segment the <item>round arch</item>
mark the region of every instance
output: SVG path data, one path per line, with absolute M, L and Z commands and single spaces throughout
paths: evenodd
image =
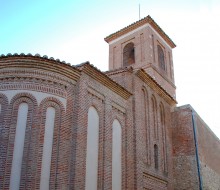
M 134 43 L 131 42 L 126 45 L 125 46 L 123 50 L 123 66 L 127 66 L 131 65 L 135 63 L 135 54 Z

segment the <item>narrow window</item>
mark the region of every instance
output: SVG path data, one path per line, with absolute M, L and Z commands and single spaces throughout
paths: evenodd
M 122 139 L 121 134 L 121 126 L 118 120 L 114 120 L 113 124 L 112 145 L 112 189 L 117 190 L 121 190 L 121 174 L 122 176 L 121 169 L 121 148 L 122 142 L 121 144 Z
M 155 143 L 154 148 L 154 159 L 155 169 L 158 169 L 158 147 Z
M 99 138 L 99 116 L 95 108 L 94 107 L 90 107 L 88 113 L 88 119 L 87 138 L 87 146 L 86 165 L 86 184 L 85 189 L 88 190 L 97 190 L 98 172 L 98 158 Z
M 46 113 L 46 117 L 45 128 L 44 137 L 43 152 L 41 170 L 40 189 L 44 190 L 51 189 L 49 188 L 50 176 L 51 158 L 52 154 L 53 138 L 54 129 L 55 119 L 55 109 L 52 107 L 48 107 Z
M 158 58 L 159 66 L 164 70 L 166 70 L 165 65 L 165 59 L 164 52 L 160 45 L 157 46 L 158 50 Z
M 27 123 L 28 109 L 28 104 L 26 103 L 22 103 L 19 105 L 18 112 L 15 137 L 14 146 L 13 156 L 11 173 L 10 182 L 10 189 L 17 190 L 19 190 L 20 183 L 21 171 L 23 155 L 24 144 L 26 127 Z
M 124 47 L 123 52 L 123 66 L 127 66 L 131 65 L 135 63 L 135 54 L 134 45 L 133 43 L 129 43 Z

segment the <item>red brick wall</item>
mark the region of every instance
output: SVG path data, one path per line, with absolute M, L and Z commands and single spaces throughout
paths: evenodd
M 190 106 L 184 106 L 182 107 L 176 108 L 174 112 L 172 114 L 172 137 L 173 143 L 173 166 L 174 184 L 174 189 L 199 189 L 199 184 L 197 164 L 196 158 L 195 147 L 195 143 L 193 131 L 192 115 L 192 111 Z
M 109 72 L 108 75 L 113 79 L 133 93 L 132 100 L 133 123 L 134 127 L 134 136 L 136 177 L 136 189 L 143 189 L 143 187 L 151 189 L 172 189 L 172 182 L 173 178 L 172 171 L 172 165 L 171 152 L 172 148 L 171 143 L 172 142 L 171 135 L 171 114 L 171 106 L 166 102 L 157 94 L 148 86 L 135 75 L 135 71 L 128 70 L 123 72 L 117 71 Z M 159 168 L 157 169 L 154 168 L 154 145 L 157 144 L 159 151 Z M 164 110 L 163 115 L 165 125 L 163 126 L 161 121 L 160 110 L 162 106 Z M 152 97 L 154 100 L 154 111 L 152 108 Z M 157 135 L 155 135 L 155 131 L 157 131 Z
M 125 45 L 131 42 L 134 43 L 135 51 L 135 64 L 131 64 L 135 68 L 142 68 L 156 80 L 171 96 L 175 97 L 175 89 L 173 71 L 172 53 L 172 49 L 150 26 L 146 26 L 143 28 L 141 28 L 133 32 L 126 34 L 118 39 L 116 39 L 109 43 L 109 69 L 112 70 L 123 68 L 123 50 Z M 161 46 L 164 52 L 165 61 L 166 69 L 165 71 L 159 66 L 158 59 L 157 45 Z
M 29 67 L 23 65 L 22 62 L 28 61 L 25 59 L 21 61 L 20 68 L 6 69 L 0 70 L 2 92 L 14 90 L 19 90 L 26 93 L 18 94 L 9 102 L 4 94 L 0 93 L 0 101 L 3 112 L 0 116 L 1 125 L 0 126 L 1 131 L 0 186 L 1 189 L 9 189 L 10 174 L 13 152 L 16 121 L 19 102 L 26 102 L 30 105 L 28 119 L 28 124 L 25 136 L 25 142 L 21 174 L 20 189 L 39 189 L 40 181 L 44 137 L 45 115 L 47 107 L 53 106 L 56 111 L 56 118 L 54 131 L 50 178 L 50 189 L 83 189 L 85 186 L 85 172 L 87 125 L 88 110 L 90 106 L 94 106 L 97 110 L 100 117 L 99 152 L 98 179 L 98 189 L 111 189 L 112 183 L 112 175 L 111 171 L 112 165 L 112 126 L 114 119 L 118 120 L 122 127 L 122 189 L 134 189 L 134 158 L 133 129 L 132 100 L 127 100 L 115 93 L 105 86 L 82 72 L 80 79 L 77 81 L 59 74 L 59 69 L 56 71 L 46 71 L 47 61 L 43 59 L 45 66 L 40 69 L 31 69 L 32 65 L 36 65 L 36 58 L 28 57 Z M 38 98 L 34 96 L 39 92 L 47 94 L 47 98 L 44 98 L 39 102 Z M 59 97 L 65 99 L 66 105 L 59 101 Z M 38 60 L 38 64 L 41 64 L 42 59 Z M 0 64 L 5 65 L 4 59 Z M 9 57 L 7 64 L 11 61 Z M 55 66 L 59 63 L 54 62 Z M 35 95 L 31 95 L 34 91 Z
M 17 117 L 19 104 L 23 102 L 27 103 L 29 107 L 25 137 L 23 156 L 21 172 L 20 189 L 39 189 L 41 170 L 42 156 L 42 152 L 44 137 L 45 115 L 47 107 L 54 107 L 56 111 L 56 115 L 53 140 L 52 155 L 50 181 L 50 185 L 51 189 L 61 189 L 69 184 L 69 172 L 71 145 L 71 129 L 72 123 L 71 118 L 73 106 L 73 101 L 74 95 L 73 90 L 74 86 L 66 81 L 70 80 L 59 74 L 55 72 L 50 72 L 46 71 L 47 61 L 38 58 L 38 64 L 44 62 L 45 67 L 40 70 L 25 66 L 25 62 L 36 64 L 36 58 L 34 57 L 30 59 L 30 55 L 28 58 L 17 57 L 17 64 L 21 67 L 13 68 L 5 68 L 0 70 L 1 80 L 1 89 L 0 102 L 2 106 L 2 112 L 0 120 L 1 140 L 1 155 L 0 160 L 1 164 L 0 175 L 0 189 L 9 189 L 10 176 L 13 154 Z M 3 66 L 11 62 L 13 64 L 15 57 L 1 59 L 0 66 Z M 50 95 L 46 98 L 43 98 L 41 102 L 37 101 L 37 97 L 34 96 L 39 92 Z M 10 101 L 3 94 L 14 90 L 18 90 L 18 92 L 14 91 L 14 95 Z M 59 100 L 59 96 L 67 100 L 67 105 L 63 105 Z M 32 92 L 36 92 L 33 96 Z
M 220 188 L 220 167 L 219 163 L 220 157 L 220 141 L 217 137 L 210 129 L 204 121 L 200 118 L 198 114 L 194 111 L 195 115 L 195 120 L 197 132 L 198 146 L 198 150 L 199 154 L 200 164 L 202 179 L 203 188 L 206 189 L 216 189 Z
M 75 156 L 75 160 L 72 164 L 72 171 L 74 174 L 74 178 L 72 182 L 74 189 L 83 189 L 85 186 L 86 146 L 88 110 L 91 105 L 97 109 L 100 119 L 99 149 L 98 184 L 98 189 L 111 189 L 112 181 L 112 172 L 111 174 L 112 164 L 111 162 L 112 158 L 112 126 L 114 119 L 117 119 L 120 123 L 122 127 L 122 183 L 123 189 L 134 189 L 134 165 L 133 161 L 134 155 L 133 140 L 132 117 L 130 105 L 130 100 L 126 101 L 105 87 L 88 76 L 83 74 L 77 86 L 78 90 L 77 95 L 77 107 L 75 111 L 76 115 L 76 119 Z M 115 104 L 124 109 L 120 110 L 118 109 L 113 105 Z
M 176 108 L 172 114 L 173 132 L 172 136 L 173 140 L 173 151 L 174 173 L 174 185 L 176 189 L 199 189 L 198 167 L 198 161 L 199 163 L 199 167 L 201 179 L 201 186 L 205 189 L 218 189 L 220 182 L 220 168 L 218 162 L 220 158 L 220 141 L 209 128 L 199 116 L 190 105 L 187 105 Z M 197 157 L 199 161 L 196 160 L 196 141 L 197 143 L 198 157 Z M 193 124 L 195 128 L 196 139 L 193 130 Z M 192 118 L 192 114 L 195 116 Z M 194 117 L 194 123 L 192 122 Z

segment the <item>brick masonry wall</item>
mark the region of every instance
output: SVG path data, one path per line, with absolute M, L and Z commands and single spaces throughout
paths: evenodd
M 220 154 L 220 141 L 205 123 L 194 110 L 190 105 L 186 105 L 175 109 L 176 110 L 172 113 L 173 133 L 173 149 L 174 171 L 174 184 L 176 189 L 199 189 L 198 170 L 196 158 L 195 140 L 193 132 L 193 127 L 192 114 L 194 114 L 194 124 L 196 133 L 196 137 L 198 146 L 198 152 L 199 162 L 200 168 L 201 182 L 203 189 L 208 190 L 213 190 L 220 189 L 220 168 L 219 164 Z
M 132 102 L 134 129 L 134 137 L 136 172 L 136 189 L 144 189 L 142 188 L 151 189 L 173 189 L 172 180 L 173 180 L 172 169 L 172 165 L 171 152 L 172 148 L 171 143 L 172 139 L 171 138 L 171 106 L 163 100 L 164 99 L 154 92 L 154 90 L 149 87 L 135 75 L 135 71 L 128 70 L 123 72 L 117 71 L 109 72 L 108 74 L 111 78 L 119 83 L 133 93 Z M 155 169 L 154 156 L 154 144 L 157 144 L 159 151 L 159 165 L 158 169 Z M 164 118 L 165 126 L 162 125 L 161 121 L 160 106 L 162 106 L 164 110 Z M 152 99 L 153 98 L 155 107 L 153 111 L 152 104 L 153 104 Z M 155 133 L 156 130 L 157 136 Z
M 85 163 L 86 157 L 86 142 L 87 132 L 88 110 L 91 106 L 95 107 L 100 117 L 98 179 L 98 189 L 112 189 L 112 125 L 115 118 L 119 121 L 122 127 L 122 189 L 134 189 L 135 181 L 134 166 L 134 135 L 132 107 L 132 98 L 127 100 L 115 93 L 107 87 L 90 77 L 82 71 L 81 77 L 78 81 L 59 74 L 60 70 L 46 71 L 47 61 L 43 60 L 46 65 L 39 70 L 31 68 L 32 61 L 36 64 L 36 58 L 28 58 L 30 66 L 24 66 L 21 60 L 20 67 L 0 70 L 1 81 L 0 90 L 1 88 L 0 99 L 1 108 L 0 121 L 1 138 L 0 177 L 0 189 L 8 189 L 10 184 L 10 175 L 14 144 L 15 128 L 17 120 L 17 115 L 19 103 L 26 102 L 29 106 L 28 119 L 28 123 L 25 135 L 25 141 L 22 164 L 21 174 L 20 189 L 40 189 L 40 180 L 44 138 L 44 129 L 46 118 L 46 111 L 48 107 L 52 107 L 56 110 L 51 162 L 50 177 L 50 189 L 85 189 L 85 175 L 86 167 Z M 3 60 L 0 66 L 6 64 Z M 40 65 L 42 60 L 37 60 Z
M 123 68 L 123 50 L 126 45 L 131 42 L 134 43 L 135 53 L 135 63 L 131 65 L 135 69 L 141 68 L 145 69 L 147 73 L 148 73 L 168 92 L 171 96 L 175 97 L 174 73 L 173 70 L 172 50 L 171 48 L 150 26 L 143 27 L 136 31 L 129 34 L 125 34 L 122 38 L 118 39 L 109 45 L 109 69 L 112 70 Z M 164 52 L 164 56 L 166 68 L 165 72 L 159 65 L 158 59 L 157 45 L 161 46 Z
M 176 108 L 174 112 L 172 114 L 172 129 L 173 151 L 173 165 L 174 185 L 174 189 L 178 190 L 189 189 L 195 190 L 199 189 L 199 183 L 195 152 L 195 145 L 193 132 L 192 119 L 192 110 L 188 107 L 190 106 L 188 106 L 184 107 Z
M 106 87 L 85 74 L 83 74 L 77 86 L 78 91 L 77 96 L 77 107 L 75 111 L 77 113 L 76 124 L 76 130 L 74 163 L 72 163 L 72 171 L 74 174 L 74 178 L 72 182 L 74 189 L 85 189 L 86 151 L 87 123 L 88 110 L 91 106 L 95 107 L 99 115 L 100 119 L 99 148 L 98 185 L 98 189 L 111 189 L 112 185 L 112 172 L 111 174 L 112 166 L 112 126 L 114 119 L 117 119 L 120 123 L 122 127 L 122 189 L 134 189 L 134 158 L 133 135 L 131 106 L 131 101 L 129 100 L 127 101 L 122 98 L 114 93 Z
M 73 105 L 71 102 L 74 97 L 74 86 L 71 80 L 55 72 L 48 72 L 43 70 L 33 69 L 23 65 L 23 62 L 30 61 L 30 57 L 21 61 L 19 56 L 17 63 L 21 67 L 11 68 L 5 68 L 0 70 L 1 79 L 0 84 L 1 90 L 0 95 L 1 111 L 0 124 L 1 154 L 0 161 L 1 165 L 0 170 L 0 189 L 9 189 L 10 173 L 13 155 L 14 141 L 16 130 L 17 115 L 19 103 L 27 102 L 29 108 L 25 136 L 23 156 L 21 171 L 20 189 L 39 189 L 41 170 L 42 156 L 42 152 L 44 137 L 45 116 L 47 107 L 54 107 L 56 111 L 54 132 L 52 149 L 52 153 L 50 177 L 50 189 L 66 189 L 67 185 L 69 182 L 69 174 L 70 142 L 71 132 L 69 131 L 71 128 L 71 118 Z M 9 62 L 13 63 L 14 58 L 7 58 L 5 62 L 1 60 L 1 66 Z M 43 61 L 39 58 L 38 63 L 39 64 Z M 33 58 L 33 63 L 36 62 L 36 58 Z M 67 104 L 63 105 L 65 99 Z M 46 69 L 47 63 L 44 63 Z
M 202 178 L 202 182 L 204 190 L 215 190 L 220 189 L 220 167 L 219 163 L 220 157 L 220 141 L 216 136 L 210 129 L 204 121 L 200 118 L 198 114 L 194 111 L 195 115 L 196 127 L 197 131 L 198 143 L 199 156 L 200 162 L 201 172 Z

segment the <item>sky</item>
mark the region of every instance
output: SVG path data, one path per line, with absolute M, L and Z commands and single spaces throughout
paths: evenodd
M 45 55 L 69 62 L 72 66 L 87 61 L 103 71 L 108 70 L 108 45 L 104 40 L 105 37 L 139 20 L 139 3 L 140 5 L 140 14 L 141 18 L 150 15 L 172 40 L 178 46 L 173 49 L 173 57 L 175 81 L 178 105 L 190 104 L 218 137 L 220 138 L 220 29 L 220 2 L 217 0 L 155 0 L 86 0 L 41 0 L 34 1 L 26 0 L 0 0 L 0 54 L 15 53 L 26 53 Z

